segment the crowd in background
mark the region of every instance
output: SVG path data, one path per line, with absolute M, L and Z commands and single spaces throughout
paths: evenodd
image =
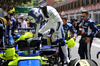
M 9 30 L 12 26 L 12 33 L 14 33 L 14 29 L 15 30 L 19 28 L 31 28 L 35 29 L 35 23 L 31 22 L 28 17 L 25 17 L 23 16 L 19 18 L 15 17 L 12 15 L 9 16 L 11 17 L 5 16 L 5 18 L 6 18 L 8 22 L 7 28 L 8 32 Z M 70 19 L 72 20 L 66 20 L 73 25 L 77 33 L 77 35 L 80 35 L 81 34 L 80 29 L 79 27 L 82 21 L 82 19 L 80 20 L 73 18 Z M 46 18 L 41 24 L 41 25 L 40 29 L 47 21 Z M 61 14 L 60 13 L 60 15 L 61 15 Z M 80 17 L 81 17 L 81 16 L 80 15 Z M 9 27 L 10 27 L 10 28 L 9 29 Z
M 35 29 L 35 23 L 31 22 L 28 18 L 27 16 L 26 18 L 23 16 L 19 18 L 15 17 L 12 15 L 9 16 L 11 17 L 5 16 L 5 17 L 7 21 L 7 35 L 9 31 L 11 28 L 11 33 L 14 34 L 14 32 L 16 29 L 23 28 L 30 28 Z

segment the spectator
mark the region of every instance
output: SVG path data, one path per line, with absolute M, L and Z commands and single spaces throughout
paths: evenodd
M 74 26 L 75 30 L 77 26 L 77 21 L 75 19 L 71 19 L 71 24 Z
M 18 28 L 19 19 L 16 19 L 16 28 Z
M 83 59 L 91 59 L 91 48 L 93 39 L 96 35 L 98 32 L 98 30 L 96 26 L 95 27 L 95 22 L 92 20 L 88 18 L 89 14 L 87 10 L 83 10 L 82 12 L 82 16 L 81 16 L 83 20 L 81 25 L 80 25 L 82 28 L 82 33 L 81 38 L 79 42 L 80 43 L 79 46 L 79 52 L 78 50 L 80 58 Z
M 6 33 L 7 31 L 7 35 L 9 35 L 9 32 L 12 28 L 12 23 L 10 18 L 8 18 L 7 30 Z
M 13 14 L 10 14 L 10 16 L 12 24 L 12 34 L 14 34 L 14 30 L 16 29 L 16 20 L 13 16 Z
M 29 22 L 27 18 L 25 19 L 27 20 L 25 20 L 27 24 L 28 27 Z
M 22 17 L 22 21 L 20 22 L 19 23 L 18 28 L 27 28 L 27 24 L 24 18 L 25 17 Z
M 35 27 L 35 23 L 34 23 L 30 21 L 29 22 L 28 28 L 29 27 L 34 28 Z
M 17 22 L 18 24 L 18 28 L 21 28 L 21 22 L 18 18 Z
M 77 37 L 79 34 L 79 29 L 80 21 L 79 23 L 77 19 L 71 19 L 71 23 L 74 27 L 77 33 Z

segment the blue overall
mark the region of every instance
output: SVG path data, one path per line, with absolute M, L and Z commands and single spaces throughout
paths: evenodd
M 81 27 L 82 27 L 82 31 L 81 40 L 79 41 L 80 45 L 79 43 L 79 48 L 78 52 L 80 56 L 81 59 L 91 59 L 91 47 L 93 39 L 93 37 L 95 37 L 98 32 L 98 30 L 96 26 L 95 27 L 95 22 L 94 21 L 89 19 L 90 20 L 84 21 L 83 20 Z M 87 37 L 91 38 L 91 41 L 88 43 L 85 42 L 86 38 Z
M 63 25 L 64 32 L 65 34 L 65 38 L 64 36 L 65 40 L 69 40 L 71 37 L 70 35 L 68 38 L 68 31 L 73 32 L 71 33 L 76 34 L 76 32 L 73 25 L 70 23 L 68 21 L 66 25 Z M 64 62 L 65 58 L 61 48 L 61 46 L 59 46 L 59 50 L 61 61 Z

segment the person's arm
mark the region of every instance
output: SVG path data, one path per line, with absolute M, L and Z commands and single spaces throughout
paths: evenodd
M 35 29 L 36 27 L 35 31 L 35 35 L 38 35 L 38 32 L 40 28 L 40 23 L 36 23 L 36 25 Z
M 84 22 L 84 20 L 78 25 L 79 27 L 80 28 L 81 28 Z
M 94 22 L 90 23 L 90 29 L 92 29 L 92 31 L 90 35 L 89 34 L 90 38 L 91 38 L 95 37 L 98 32 L 98 28 L 96 27 Z
M 94 22 L 91 22 L 90 24 L 90 28 L 88 28 L 88 37 L 86 37 L 86 42 L 85 40 L 86 43 L 90 42 L 91 38 L 92 40 L 94 36 L 95 37 L 98 32 L 98 31 L 97 27 L 96 27 Z M 90 31 L 89 32 L 89 30 L 90 30 Z M 90 34 L 90 32 L 91 32 L 91 33 Z
M 27 29 L 27 22 L 25 25 Z
M 71 37 L 72 36 L 75 41 L 76 39 L 76 37 L 77 35 L 73 25 L 72 25 L 70 29 L 71 33 Z
M 56 23 L 57 21 L 57 26 L 55 30 L 55 32 L 59 32 L 57 31 L 61 30 L 62 26 L 63 26 L 63 22 L 59 14 L 55 8 L 51 8 L 50 10 L 49 7 L 46 8 L 49 9 L 48 13 L 49 16 L 52 20 L 53 18 Z
M 62 21 L 58 21 L 60 22 L 57 22 L 57 26 L 56 31 L 57 31 L 61 30 L 62 24 L 63 26 Z

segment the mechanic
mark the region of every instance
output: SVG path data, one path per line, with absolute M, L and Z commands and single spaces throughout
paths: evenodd
M 83 10 L 82 12 L 82 16 L 80 16 L 84 19 L 83 20 L 80 26 L 82 27 L 82 33 L 81 38 L 79 42 L 80 43 L 79 46 L 79 52 L 78 50 L 80 58 L 83 59 L 91 59 L 91 48 L 93 39 L 96 35 L 98 32 L 98 30 L 96 26 L 95 27 L 95 22 L 91 19 L 89 19 L 89 14 L 87 10 Z

